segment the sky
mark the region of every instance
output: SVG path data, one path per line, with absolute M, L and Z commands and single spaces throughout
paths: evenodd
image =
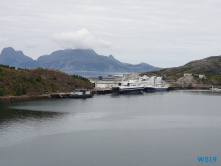
M 85 49 L 91 48 L 100 55 L 112 55 L 122 62 L 136 64 L 143 62 L 158 67 L 174 67 L 183 65 L 193 60 L 202 59 L 211 56 L 216 56 L 221 55 L 221 0 L 110 0 L 27 0 L 0 0 L 0 51 L 6 47 L 12 47 L 16 50 L 21 50 L 26 55 L 34 59 L 42 55 L 48 55 L 57 50 L 82 48 Z

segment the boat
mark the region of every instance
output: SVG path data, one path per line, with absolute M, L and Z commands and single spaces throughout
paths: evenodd
M 91 92 L 89 90 L 85 89 L 79 89 L 75 90 L 73 93 L 72 91 L 69 97 L 70 98 L 91 98 L 92 96 Z
M 217 88 L 213 88 L 213 86 L 209 89 L 213 91 L 217 91 L 221 92 L 221 89 Z
M 168 86 L 164 85 L 159 85 L 157 86 L 148 86 L 144 87 L 144 91 L 146 92 L 150 92 L 161 91 L 167 91 L 169 89 Z
M 143 85 L 144 85 L 144 91 L 147 92 L 163 91 L 167 91 L 169 88 L 167 84 L 162 80 L 162 77 L 155 77 L 157 76 L 148 77 L 144 75 L 144 76 L 139 78 L 139 82 Z
M 134 79 L 130 79 L 126 80 L 123 78 L 121 82 L 117 84 L 119 85 L 116 87 L 112 87 L 111 89 L 113 94 L 114 93 L 122 94 L 127 93 L 142 93 L 144 89 L 144 86 L 137 81 L 139 80 Z

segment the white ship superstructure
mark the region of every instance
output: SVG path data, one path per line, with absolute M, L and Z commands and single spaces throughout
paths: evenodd
M 127 93 L 142 92 L 144 89 L 144 85 L 140 83 L 138 79 L 134 78 L 135 79 L 131 79 L 130 77 L 127 76 L 129 75 L 125 75 L 122 79 L 121 83 L 120 81 L 117 87 L 112 87 L 112 92 L 119 93 Z
M 168 90 L 168 86 L 165 82 L 165 81 L 162 80 L 162 77 L 158 77 L 154 76 L 148 77 L 145 75 L 144 76 L 139 78 L 139 82 L 143 85 L 144 85 L 144 91 L 148 92 L 153 91 L 159 91 Z

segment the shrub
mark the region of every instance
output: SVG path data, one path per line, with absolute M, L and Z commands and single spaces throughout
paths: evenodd
M 6 74 L 5 70 L 1 67 L 0 68 L 0 75 L 2 75 L 2 76 L 6 75 Z
M 40 75 L 36 77 L 38 78 L 34 79 L 38 82 L 42 82 L 42 77 Z
M 35 84 L 35 80 L 33 76 L 31 76 L 28 80 L 33 84 Z
M 26 76 L 24 76 L 22 77 L 24 81 L 28 81 L 27 80 Z
M 86 82 L 90 82 L 87 78 L 77 75 L 71 75 L 71 77 L 82 80 Z
M 57 80 L 57 79 L 54 75 L 52 79 L 53 80 Z
M 16 93 L 14 94 L 18 95 L 21 95 L 22 93 L 22 88 L 21 87 L 17 87 L 16 89 Z
M 4 96 L 5 94 L 5 88 L 4 87 L 0 87 L 0 96 Z
M 23 94 L 27 94 L 27 90 L 26 87 L 22 87 L 21 92 Z

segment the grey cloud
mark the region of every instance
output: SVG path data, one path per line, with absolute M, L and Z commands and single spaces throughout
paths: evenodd
M 27 41 L 24 43 L 27 48 L 34 48 L 39 45 L 39 44 L 33 41 Z
M 94 37 L 87 29 L 83 28 L 82 29 L 75 32 L 67 32 L 57 33 L 53 35 L 52 40 L 61 46 L 61 47 L 66 48 L 90 48 L 94 49 L 95 48 L 104 47 L 106 48 L 111 46 L 111 44 L 110 42 L 103 39 Z

